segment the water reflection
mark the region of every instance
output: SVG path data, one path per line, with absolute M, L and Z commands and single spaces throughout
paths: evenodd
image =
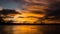
M 23 25 L 19 26 L 14 26 L 13 28 L 13 32 L 14 30 L 13 34 L 41 34 L 43 33 L 39 31 L 39 27 L 41 30 L 41 26 L 37 26 L 25 25 L 21 26 Z
M 1 28 L 0 33 L 2 34 L 6 33 L 4 34 L 56 34 L 56 32 L 60 32 L 60 26 L 55 26 L 51 25 L 53 26 L 49 25 L 51 26 L 45 25 L 8 25 L 10 26 L 6 25 L 7 26 L 0 26 L 0 30 Z M 3 29 L 2 30 L 2 28 L 3 28 Z

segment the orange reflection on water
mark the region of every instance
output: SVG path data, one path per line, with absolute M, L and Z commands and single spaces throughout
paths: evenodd
M 39 32 L 39 28 L 42 29 L 42 27 L 40 26 L 33 26 L 29 25 L 31 26 L 27 25 L 22 25 L 24 26 L 20 25 L 22 26 L 14 26 L 13 29 L 13 34 L 43 34 L 40 30 Z

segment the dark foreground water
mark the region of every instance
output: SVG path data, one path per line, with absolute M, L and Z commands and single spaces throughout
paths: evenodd
M 53 25 L 0 25 L 0 34 L 60 34 L 60 26 L 58 25 L 59 26 Z

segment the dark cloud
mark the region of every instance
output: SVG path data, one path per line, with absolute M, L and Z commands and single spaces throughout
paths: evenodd
M 40 11 L 32 11 L 32 13 L 37 14 L 44 14 L 44 12 Z
M 6 9 L 4 9 L 0 11 L 0 14 L 6 15 L 11 14 L 17 14 L 19 13 L 14 10 Z
M 51 4 L 49 8 L 51 9 L 47 9 L 47 15 L 45 16 L 55 16 L 55 18 L 59 18 L 60 16 L 60 2 L 56 2 L 56 3 Z
M 29 16 L 26 18 L 37 18 L 39 17 L 33 16 Z

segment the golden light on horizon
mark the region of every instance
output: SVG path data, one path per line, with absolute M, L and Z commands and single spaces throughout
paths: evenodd
M 25 23 L 23 22 L 29 23 L 33 23 L 37 21 L 38 20 L 40 20 L 37 18 L 41 18 L 45 15 L 41 14 L 38 14 L 30 13 L 24 13 L 20 14 L 11 14 L 10 16 L 14 17 L 12 18 L 4 18 L 4 20 L 8 21 L 9 20 L 13 20 L 13 23 Z M 9 16 L 9 15 L 8 14 L 8 16 Z
M 40 20 L 40 18 L 43 18 L 45 16 L 45 13 L 46 11 L 45 10 L 47 7 L 46 6 L 37 6 L 37 5 L 32 5 L 24 9 L 27 9 L 27 10 L 22 10 L 20 11 L 20 10 L 16 10 L 17 12 L 20 12 L 20 14 L 12 14 L 10 16 L 12 16 L 13 18 L 10 19 L 10 18 L 5 18 L 4 20 L 6 21 L 12 20 L 13 21 L 13 23 L 31 23 L 31 24 L 35 22 L 40 23 L 38 20 Z M 9 16 L 8 14 L 7 16 Z M 38 12 L 36 13 L 36 12 Z M 41 13 L 42 12 L 42 13 Z M 38 21 L 38 22 L 37 21 Z

